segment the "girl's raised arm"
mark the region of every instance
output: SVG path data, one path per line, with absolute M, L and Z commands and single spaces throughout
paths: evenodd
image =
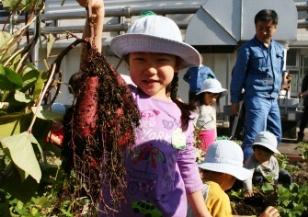
M 104 9 L 104 1 L 102 0 L 76 0 L 80 5 L 86 8 L 91 15 L 89 19 L 89 17 L 87 17 L 84 29 L 83 36 L 84 39 L 88 38 L 90 41 L 93 47 L 95 47 L 100 53 L 102 50 L 102 39 L 103 27 L 105 10 Z M 83 46 L 81 56 L 81 65 L 82 67 L 84 61 L 87 56 L 88 52 L 87 46 Z M 92 30 L 94 32 L 91 32 L 91 28 Z

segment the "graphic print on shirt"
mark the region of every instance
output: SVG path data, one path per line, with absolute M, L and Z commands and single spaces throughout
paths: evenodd
M 147 195 L 153 194 L 157 181 L 158 176 L 156 171 L 158 170 L 158 166 L 162 167 L 166 167 L 166 158 L 163 152 L 161 152 L 158 148 L 154 146 L 150 143 L 144 144 L 136 148 L 131 152 L 130 159 L 131 166 L 128 172 L 130 179 L 128 187 L 129 193 L 134 194 L 139 192 L 143 192 Z M 167 169 L 165 174 L 168 174 Z M 171 180 L 167 180 L 168 183 Z
M 171 144 L 171 136 L 174 129 L 177 129 L 179 124 L 177 120 L 166 112 L 153 109 L 140 111 L 142 118 L 139 126 L 136 130 L 136 146 L 130 151 L 127 159 L 128 187 L 128 193 L 133 196 L 142 194 L 143 197 L 151 201 L 155 201 L 164 200 L 165 196 L 175 188 L 176 172 L 175 168 L 178 150 L 175 149 Z
M 173 117 L 167 113 L 167 117 L 162 119 L 163 120 L 157 120 L 157 117 L 162 114 L 161 113 L 160 111 L 153 109 L 148 109 L 150 110 L 146 110 L 140 111 L 140 113 L 142 118 L 140 122 L 140 126 L 136 129 L 137 137 L 139 139 L 143 141 L 147 141 L 153 139 L 157 140 L 168 141 L 170 137 L 170 130 L 175 129 L 181 126 L 181 125 L 180 121 L 178 121 Z M 159 131 L 157 126 L 161 126 L 160 130 Z
M 169 129 L 169 130 L 174 128 L 175 123 L 173 122 L 175 121 L 163 120 L 162 121 L 163 126 L 165 129 Z
M 133 164 L 137 164 L 141 162 L 141 161 L 145 161 L 147 162 L 145 170 L 155 170 L 157 167 L 157 162 L 166 163 L 166 159 L 164 155 L 159 149 L 155 147 L 151 144 L 146 144 L 141 147 L 141 148 L 136 150 L 133 155 L 131 159 L 132 159 Z

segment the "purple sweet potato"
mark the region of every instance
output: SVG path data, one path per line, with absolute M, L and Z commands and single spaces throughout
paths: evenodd
M 94 135 L 97 130 L 98 126 L 97 119 L 98 121 L 98 111 L 97 113 L 98 105 L 98 98 L 99 80 L 99 76 L 87 76 L 84 81 L 82 89 L 77 99 L 76 111 L 75 116 L 74 128 L 77 134 L 82 138 L 86 138 Z
M 71 184 L 73 192 L 67 192 L 67 195 L 74 195 L 74 197 L 88 197 L 91 202 L 89 206 L 90 214 L 96 215 L 98 203 L 100 205 L 100 209 L 111 216 L 120 208 L 121 201 L 125 199 L 124 193 L 127 186 L 126 179 L 126 173 L 123 156 L 123 151 L 135 142 L 134 128 L 139 124 L 139 113 L 129 88 L 121 77 L 107 62 L 104 56 L 98 53 L 94 49 L 89 53 L 88 60 L 83 68 L 83 74 L 80 83 L 80 89 L 77 94 L 72 116 L 72 119 L 68 125 L 72 137 L 68 143 L 67 152 L 71 160 L 69 161 L 72 165 L 67 166 L 74 171 L 74 180 Z M 76 216 L 84 205 L 75 203 L 77 207 L 72 208 Z M 112 203 L 106 203 L 107 198 L 111 198 Z

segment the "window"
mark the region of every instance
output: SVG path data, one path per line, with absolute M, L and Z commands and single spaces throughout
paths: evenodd
M 289 49 L 287 52 L 287 58 L 286 65 L 287 63 L 287 68 L 290 68 L 298 66 L 297 61 L 297 49 Z

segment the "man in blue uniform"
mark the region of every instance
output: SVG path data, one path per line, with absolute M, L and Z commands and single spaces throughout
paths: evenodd
M 243 89 L 245 90 L 244 97 L 244 104 L 246 112 L 245 123 L 245 135 L 242 146 L 244 153 L 244 158 L 247 159 L 253 152 L 252 145 L 257 134 L 262 131 L 267 130 L 273 133 L 280 142 L 281 138 L 281 121 L 279 108 L 277 99 L 280 91 L 284 73 L 283 69 L 284 63 L 284 49 L 282 45 L 271 39 L 277 29 L 278 19 L 277 13 L 273 10 L 264 9 L 258 12 L 255 17 L 255 37 L 241 46 L 238 51 L 237 60 L 232 72 L 232 77 L 230 90 L 231 96 L 232 110 L 233 114 L 238 114 L 239 110 L 239 103 L 241 99 L 241 94 Z

